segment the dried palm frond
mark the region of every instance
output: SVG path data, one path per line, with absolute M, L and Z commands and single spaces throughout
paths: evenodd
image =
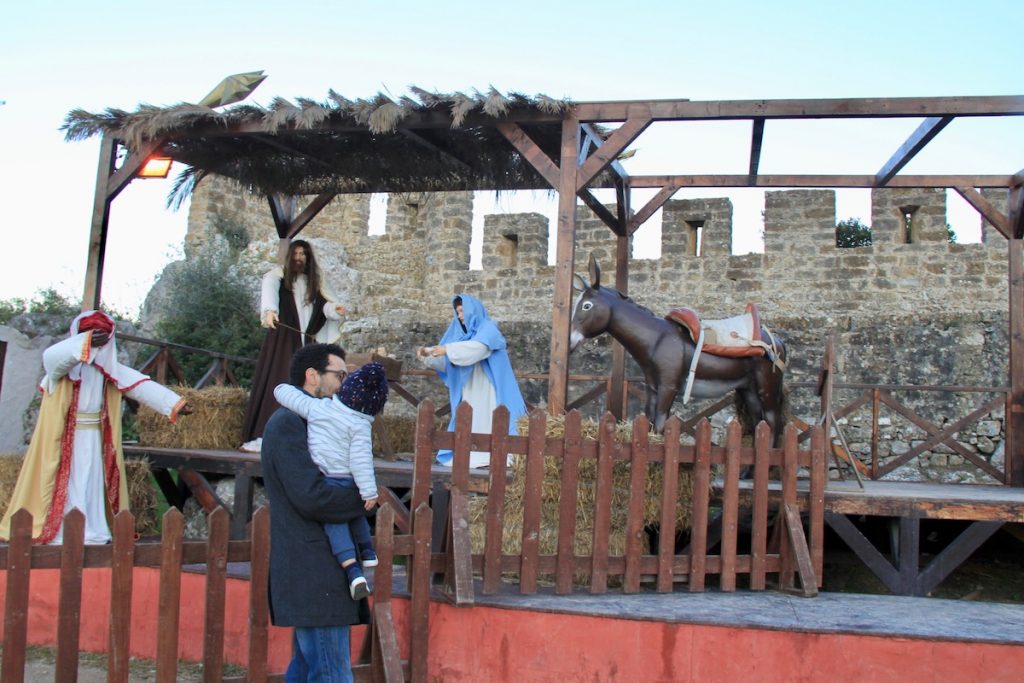
M 394 131 L 397 127 L 397 125 L 407 114 L 406 110 L 398 104 L 389 100 L 376 108 L 371 114 L 368 121 L 368 126 L 373 134 L 389 133 Z
M 485 113 L 493 117 L 501 117 L 508 113 L 509 105 L 509 100 L 492 86 L 491 86 L 486 96 L 483 97 L 482 108 Z
M 467 114 L 475 108 L 478 104 L 476 100 L 462 93 L 456 93 L 452 96 L 450 108 L 452 120 L 452 128 L 456 128 L 461 127 Z
M 284 98 L 277 97 L 272 100 L 269 109 L 264 116 L 263 123 L 263 128 L 267 133 L 276 134 L 280 128 L 287 126 L 289 123 L 297 119 L 301 112 L 299 108 Z

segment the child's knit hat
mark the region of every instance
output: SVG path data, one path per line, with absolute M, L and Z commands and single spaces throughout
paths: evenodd
M 388 384 L 383 366 L 378 363 L 369 363 L 358 368 L 345 379 L 337 394 L 339 400 L 349 408 L 367 415 L 376 416 L 383 408 L 388 398 Z

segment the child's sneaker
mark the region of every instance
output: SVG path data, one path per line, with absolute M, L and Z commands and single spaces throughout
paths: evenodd
M 379 564 L 377 555 L 373 549 L 360 549 L 360 562 L 363 567 L 375 567 Z
M 344 568 L 348 577 L 351 597 L 355 600 L 365 599 L 370 595 L 370 591 L 368 583 L 358 563 L 354 563 Z

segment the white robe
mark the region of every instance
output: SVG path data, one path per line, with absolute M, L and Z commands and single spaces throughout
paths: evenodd
M 104 375 L 90 363 L 95 359 L 96 349 L 91 349 L 89 362 L 82 363 L 79 355 L 82 350 L 82 335 L 77 335 L 51 346 L 44 351 L 43 362 L 49 381 L 56 381 L 65 376 L 77 365 L 81 364 L 81 380 L 77 410 L 79 417 L 72 448 L 72 459 L 64 514 L 77 507 L 85 515 L 85 544 L 102 544 L 112 540 L 105 512 L 105 488 L 100 419 L 103 401 Z M 177 394 L 156 382 L 147 379 L 123 394 L 168 417 L 181 399 Z M 62 544 L 63 524 L 51 544 Z
M 473 433 L 490 434 L 492 430 L 492 415 L 498 404 L 495 389 L 487 375 L 481 362 L 491 355 L 491 349 L 480 341 L 451 342 L 445 345 L 447 357 L 455 366 L 474 366 L 470 377 L 463 388 L 462 400 L 468 402 L 473 410 L 472 429 Z M 486 467 L 490 465 L 490 453 L 483 451 L 470 451 L 470 468 Z M 427 356 L 421 358 L 427 366 L 436 371 L 443 372 L 446 367 L 444 356 Z M 453 411 L 458 407 L 452 406 Z
M 285 273 L 280 266 L 266 273 L 262 279 L 261 296 L 261 320 L 269 310 L 280 315 L 279 300 L 280 285 Z M 321 292 L 327 300 L 322 310 L 327 320 L 315 336 L 316 343 L 337 343 L 340 339 L 340 324 L 341 316 L 336 310 L 337 304 L 327 290 L 321 287 Z M 308 279 L 305 275 L 298 275 L 294 283 L 292 291 L 299 319 L 299 329 L 305 332 L 313 313 L 313 305 L 306 300 Z

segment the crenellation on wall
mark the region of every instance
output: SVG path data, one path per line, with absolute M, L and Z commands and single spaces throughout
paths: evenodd
M 805 258 L 816 255 L 835 256 L 835 192 L 831 190 L 790 190 L 765 193 L 764 228 L 765 254 L 800 254 Z
M 667 254 L 674 258 L 697 256 L 698 242 L 698 230 L 700 234 L 699 247 L 701 257 L 731 255 L 733 205 L 728 198 L 678 200 L 666 202 L 662 212 L 662 251 L 663 259 Z

